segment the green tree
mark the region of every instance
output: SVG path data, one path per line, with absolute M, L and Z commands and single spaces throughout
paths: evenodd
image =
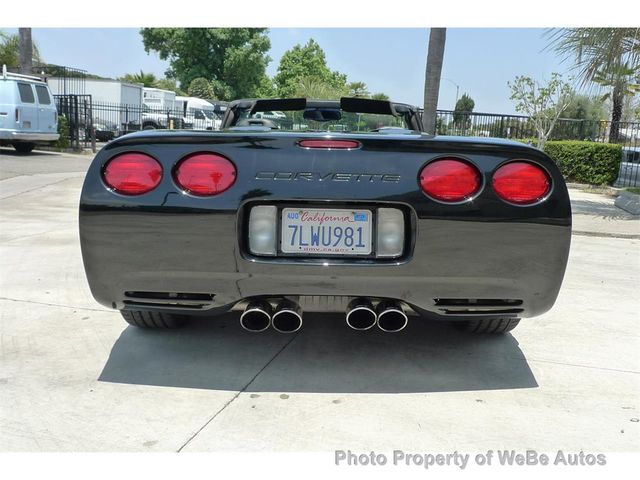
M 571 103 L 573 91 L 570 85 L 562 80 L 562 75 L 553 72 L 548 83 L 542 84 L 529 77 L 523 76 L 517 76 L 513 83 L 507 82 L 512 92 L 510 99 L 515 102 L 515 110 L 529 116 L 538 136 L 538 148 L 543 150 L 546 140 L 552 133 L 558 119 Z
M 323 100 L 338 99 L 347 94 L 346 87 L 337 87 L 330 83 L 325 82 L 315 76 L 299 77 L 291 96 L 295 97 L 313 99 Z
M 457 128 L 468 129 L 471 124 L 471 119 L 468 113 L 472 112 L 475 106 L 475 102 L 468 94 L 464 93 L 461 98 L 458 99 L 455 106 L 453 116 L 453 121 Z
M 388 101 L 390 100 L 389 96 L 383 93 L 376 93 L 372 95 L 371 94 L 371 98 L 375 100 L 379 100 Z
M 607 89 L 608 93 L 603 98 L 611 97 L 612 105 L 611 123 L 609 135 L 609 142 L 617 142 L 619 135 L 619 123 L 621 119 L 625 96 L 633 95 L 640 90 L 639 82 L 640 68 L 640 28 L 570 28 L 550 31 L 550 46 L 565 59 L 574 59 L 574 69 L 583 86 L 593 82 Z
M 304 46 L 296 45 L 291 49 L 285 52 L 281 58 L 277 73 L 274 79 L 278 96 L 285 98 L 293 96 L 298 87 L 301 78 L 306 82 L 308 78 L 316 77 L 316 83 L 324 84 L 337 89 L 346 90 L 346 75 L 330 70 L 327 65 L 324 51 L 315 40 L 311 39 Z
M 17 34 L 10 34 L 0 31 L 0 66 L 5 65 L 10 68 L 20 68 L 20 36 Z M 39 53 L 36 43 L 33 41 L 33 58 L 32 63 L 37 64 L 43 62 L 42 58 Z
M 172 91 L 179 95 L 186 95 L 186 92 L 185 92 L 179 88 L 175 79 L 161 78 L 156 83 L 156 88 Z
M 431 28 L 428 47 L 427 59 L 425 77 L 424 100 L 423 123 L 424 131 L 431 134 L 435 134 L 437 108 L 442 66 L 444 57 L 444 52 L 446 40 L 446 28 Z
M 199 77 L 192 80 L 188 88 L 187 92 L 189 96 L 196 97 L 204 99 L 215 99 L 216 95 L 213 87 L 211 83 L 207 79 L 202 77 Z
M 369 97 L 370 95 L 369 91 L 368 91 L 365 83 L 360 81 L 356 82 L 351 82 L 347 85 L 348 93 L 349 97 Z
M 139 73 L 130 74 L 126 74 L 118 79 L 129 83 L 136 83 L 144 85 L 144 87 L 153 88 L 157 87 L 158 80 L 153 73 L 145 73 L 141 69 Z
M 603 103 L 600 99 L 585 95 L 575 95 L 573 98 L 571 103 L 562 114 L 562 118 L 580 120 L 599 121 L 606 118 L 606 114 Z
M 253 97 L 262 84 L 266 67 L 270 59 L 266 54 L 270 48 L 270 41 L 264 28 L 144 28 L 140 31 L 146 52 L 156 51 L 162 60 L 169 60 L 170 68 L 166 74 L 169 78 L 177 78 L 182 88 L 191 84 L 194 79 L 202 77 L 211 82 L 216 97 L 225 100 L 242 97 Z
M 273 81 L 270 77 L 265 74 L 261 80 L 259 85 L 256 91 L 256 98 L 276 98 L 277 94 L 275 85 Z

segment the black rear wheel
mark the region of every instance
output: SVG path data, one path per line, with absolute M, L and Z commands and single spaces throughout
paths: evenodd
M 140 310 L 121 310 L 120 313 L 128 324 L 142 328 L 178 328 L 182 326 L 186 323 L 188 317 L 185 315 L 179 315 L 160 312 Z
M 22 153 L 24 154 L 29 153 L 35 148 L 35 144 L 33 143 L 14 143 L 13 145 L 15 149 L 18 153 Z
M 477 319 L 459 322 L 454 322 L 454 326 L 464 331 L 476 334 L 504 334 L 514 329 L 519 324 L 520 320 L 519 318 L 507 317 L 496 317 L 498 318 L 481 319 Z

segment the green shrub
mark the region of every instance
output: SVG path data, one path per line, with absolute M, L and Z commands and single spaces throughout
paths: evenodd
M 69 142 L 70 130 L 68 121 L 66 117 L 61 114 L 58 118 L 58 133 L 61 135 L 55 144 L 57 148 L 65 149 L 69 147 Z
M 543 151 L 555 161 L 566 180 L 597 185 L 610 185 L 615 181 L 618 175 L 622 154 L 622 149 L 620 145 L 585 141 L 547 141 Z

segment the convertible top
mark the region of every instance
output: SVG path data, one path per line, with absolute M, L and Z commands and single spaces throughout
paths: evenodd
M 250 115 L 257 112 L 274 111 L 300 111 L 323 108 L 330 109 L 339 109 L 345 112 L 368 114 L 390 115 L 396 117 L 404 117 L 406 124 L 411 130 L 422 131 L 422 124 L 418 108 L 412 105 L 388 101 L 354 97 L 343 97 L 339 100 L 314 100 L 303 98 L 257 99 L 241 99 L 230 102 L 222 122 L 222 129 L 235 125 L 240 116 L 240 112 L 248 111 Z

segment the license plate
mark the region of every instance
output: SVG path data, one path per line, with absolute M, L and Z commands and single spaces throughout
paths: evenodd
M 371 238 L 372 212 L 368 210 L 283 208 L 281 222 L 281 251 L 285 253 L 312 254 L 353 255 L 368 255 L 372 253 Z

